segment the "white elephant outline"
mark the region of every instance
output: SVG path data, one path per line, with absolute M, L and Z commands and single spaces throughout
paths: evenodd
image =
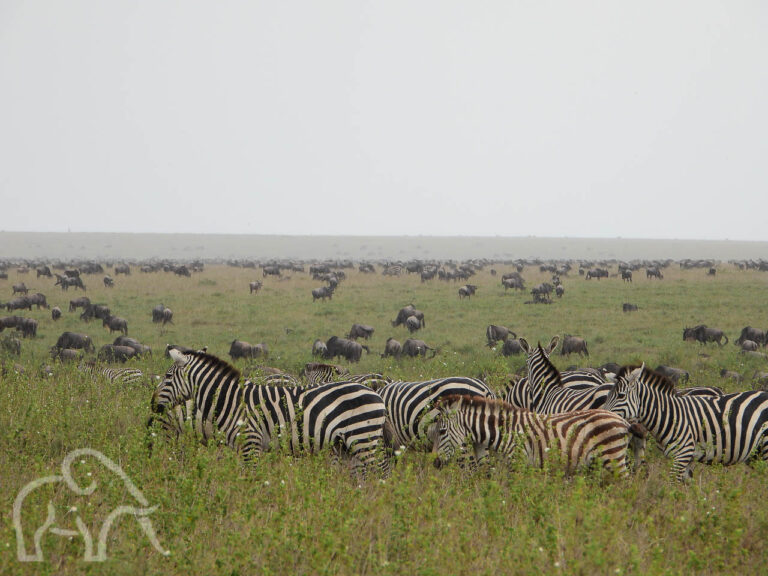
M 21 489 L 14 502 L 13 511 L 13 521 L 17 539 L 17 557 L 20 562 L 40 562 L 44 561 L 41 541 L 46 531 L 50 530 L 54 534 L 70 537 L 81 535 L 85 545 L 84 560 L 90 562 L 100 562 L 107 559 L 106 544 L 109 531 L 114 521 L 121 515 L 130 514 L 136 518 L 154 548 L 166 556 L 171 553 L 161 547 L 148 515 L 156 510 L 157 506 L 149 507 L 148 501 L 119 465 L 100 452 L 89 448 L 73 450 L 67 454 L 61 464 L 62 474 L 39 478 L 30 482 Z M 21 519 L 22 506 L 26 497 L 39 487 L 49 484 L 64 483 L 77 496 L 89 496 L 94 492 L 98 483 L 93 479 L 88 487 L 80 488 L 73 478 L 71 472 L 72 461 L 85 456 L 92 456 L 122 479 L 127 489 L 141 506 L 118 506 L 105 519 L 99 532 L 97 546 L 97 554 L 93 554 L 93 541 L 90 531 L 78 514 L 74 519 L 79 531 L 61 529 L 54 526 L 55 518 L 55 508 L 52 502 L 48 501 L 48 513 L 45 521 L 35 532 L 33 538 L 35 549 L 34 555 L 27 553 Z

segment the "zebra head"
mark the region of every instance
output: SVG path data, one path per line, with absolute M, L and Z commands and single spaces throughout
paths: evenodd
M 644 362 L 639 368 L 628 366 L 623 367 L 619 372 L 613 389 L 608 396 L 606 401 L 602 407 L 603 409 L 612 411 L 626 420 L 631 422 L 637 420 L 640 406 L 639 389 L 642 375 L 645 369 Z
M 469 433 L 459 419 L 459 412 L 462 402 L 462 396 L 449 396 L 437 402 L 438 414 L 434 424 L 435 431 L 433 445 L 433 453 L 436 457 L 433 465 L 439 469 L 453 457 L 457 447 L 464 448 L 466 439 Z
M 544 348 L 539 341 L 536 347 L 532 347 L 523 337 L 519 339 L 521 346 L 527 355 L 526 361 L 528 372 L 528 381 L 530 392 L 530 406 L 534 407 L 538 406 L 541 399 L 546 388 L 560 379 L 559 371 L 554 366 L 549 359 L 550 354 L 555 350 L 559 342 L 559 336 L 555 335 L 551 340 L 549 344 Z
M 156 389 L 153 395 L 151 404 L 153 412 L 162 413 L 167 409 L 172 408 L 192 398 L 193 392 L 189 376 L 189 367 L 192 359 L 192 355 L 183 353 L 175 349 L 170 349 L 169 354 L 174 363 L 166 373 L 163 379 Z

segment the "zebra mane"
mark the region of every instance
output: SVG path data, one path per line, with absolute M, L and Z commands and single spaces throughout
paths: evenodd
M 651 388 L 653 388 L 664 394 L 677 394 L 677 389 L 675 383 L 667 377 L 651 369 L 646 366 L 640 374 L 644 384 Z M 627 365 L 621 367 L 617 375 L 617 381 L 623 379 L 628 380 L 631 373 L 641 366 Z
M 242 379 L 242 374 L 238 369 L 224 360 L 218 357 L 203 351 L 194 351 L 187 354 L 196 358 L 196 359 L 203 360 L 214 365 L 219 370 L 224 374 L 232 377 L 239 381 Z

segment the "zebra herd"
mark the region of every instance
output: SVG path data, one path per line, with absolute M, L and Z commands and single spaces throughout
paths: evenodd
M 418 382 L 394 382 L 380 374 L 342 375 L 332 365 L 314 364 L 305 375 L 308 385 L 289 375 L 273 375 L 259 382 L 244 381 L 236 368 L 207 352 L 170 350 L 173 364 L 152 395 L 150 426 L 158 418 L 166 432 L 180 434 L 185 420 L 193 420 L 195 433 L 205 443 L 217 434 L 248 461 L 276 445 L 295 453 L 315 453 L 326 447 L 349 461 L 354 473 L 389 475 L 391 453 L 404 447 L 425 451 L 431 448 L 438 468 L 458 452 L 461 464 L 468 458 L 471 469 L 484 461 L 490 449 L 508 455 L 521 450 L 531 464 L 542 466 L 550 449 L 559 456 L 568 474 L 595 463 L 621 476 L 628 475 L 627 450 L 632 447 L 634 467 L 644 462 L 645 434 L 649 432 L 672 461 L 672 476 L 679 481 L 691 480 L 693 462 L 733 464 L 755 458 L 768 459 L 768 392 L 747 392 L 725 395 L 718 389 L 677 390 L 667 378 L 644 367 L 622 367 L 612 384 L 588 369 L 560 373 L 548 358 L 560 341 L 556 336 L 547 346 L 532 346 L 520 338 L 527 355 L 528 376 L 511 382 L 499 398 L 481 379 L 451 377 Z

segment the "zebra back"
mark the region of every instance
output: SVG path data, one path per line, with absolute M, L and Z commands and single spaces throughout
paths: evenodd
M 125 385 L 132 385 L 141 382 L 144 378 L 144 373 L 139 368 L 118 367 L 102 366 L 93 361 L 81 363 L 78 367 L 79 371 L 90 375 L 93 377 L 103 378 L 112 384 Z
M 309 385 L 313 385 L 328 382 L 332 382 L 340 378 L 344 378 L 349 375 L 349 370 L 342 366 L 331 364 L 312 362 L 306 364 L 303 374 Z
M 564 388 L 574 390 L 590 390 L 597 386 L 603 386 L 611 384 L 590 370 L 576 370 L 564 371 L 560 372 L 560 385 Z M 531 394 L 527 376 L 513 378 L 505 387 L 500 395 L 505 401 L 518 408 L 531 410 Z

